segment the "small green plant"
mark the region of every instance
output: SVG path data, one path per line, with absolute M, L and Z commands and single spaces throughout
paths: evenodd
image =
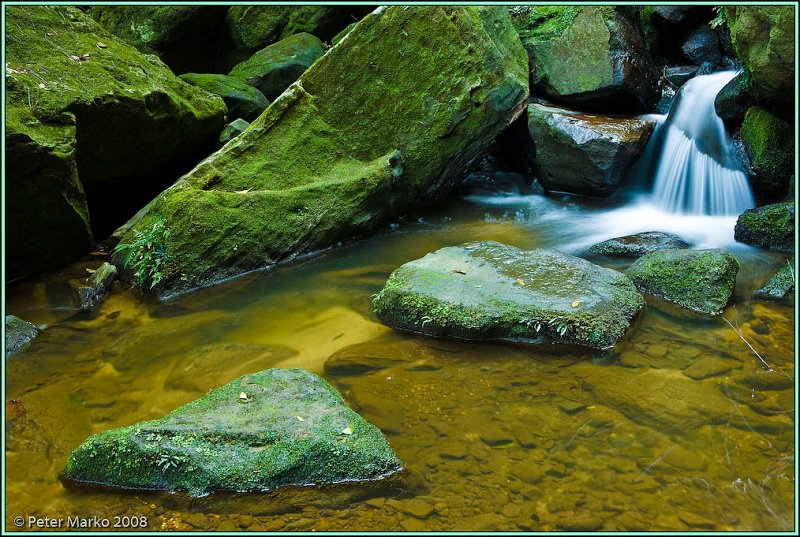
M 146 283 L 150 280 L 150 289 L 154 288 L 164 277 L 164 265 L 168 258 L 165 248 L 165 242 L 169 235 L 169 230 L 163 220 L 155 221 L 149 231 L 143 232 L 134 228 L 134 239 L 132 243 L 120 243 L 113 250 L 113 254 L 122 253 L 126 256 L 122 267 L 132 269 L 137 280 L 139 288 L 143 288 Z
M 711 28 L 715 29 L 727 23 L 725 10 L 723 6 L 716 6 L 712 8 L 716 14 L 715 18 L 708 23 Z

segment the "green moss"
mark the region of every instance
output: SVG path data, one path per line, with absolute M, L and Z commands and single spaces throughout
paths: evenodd
M 514 26 L 523 42 L 537 43 L 559 38 L 568 27 L 573 23 L 576 16 L 581 11 L 581 6 L 557 6 L 543 5 L 541 6 L 521 6 L 512 10 Z
M 787 260 L 787 262 L 770 277 L 761 289 L 757 290 L 754 294 L 757 298 L 768 299 L 779 299 L 784 298 L 789 294 L 794 292 L 795 286 L 795 268 L 792 260 Z
M 763 108 L 755 106 L 748 109 L 741 129 L 741 137 L 756 174 L 765 176 L 775 183 L 788 185 L 789 176 L 793 175 L 795 158 L 794 151 L 794 130 L 792 126 L 773 115 Z
M 793 252 L 795 237 L 795 206 L 793 201 L 789 201 L 747 210 L 738 217 L 734 232 L 734 236 L 737 241 L 785 252 Z

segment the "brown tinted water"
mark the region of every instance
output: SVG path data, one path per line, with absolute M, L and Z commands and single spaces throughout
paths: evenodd
M 795 516 L 795 403 L 794 310 L 791 305 L 751 301 L 750 295 L 786 257 L 741 246 L 733 248 L 741 264 L 734 301 L 724 314 L 775 371 L 766 373 L 752 350 L 723 319 L 681 319 L 649 306 L 623 342 L 607 354 L 572 348 L 530 348 L 425 339 L 392 331 L 377 322 L 370 301 L 394 267 L 441 247 L 472 240 L 496 240 L 520 247 L 568 247 L 580 237 L 570 213 L 591 220 L 603 207 L 575 207 L 554 200 L 543 212 L 524 200 L 515 205 L 486 205 L 459 200 L 393 231 L 275 271 L 251 275 L 162 304 L 120 285 L 93 316 L 77 317 L 58 307 L 40 282 L 29 282 L 7 290 L 7 311 L 47 327 L 38 340 L 6 361 L 6 527 L 14 529 L 14 516 L 107 518 L 144 516 L 148 529 L 297 531 L 590 530 L 792 530 Z M 69 453 L 92 433 L 158 417 L 241 375 L 272 367 L 302 367 L 321 374 L 338 388 L 354 409 L 382 429 L 409 471 L 385 484 L 295 488 L 255 494 L 216 494 L 197 499 L 171 494 L 66 489 L 57 478 Z M 565 218 L 547 218 L 567 210 Z

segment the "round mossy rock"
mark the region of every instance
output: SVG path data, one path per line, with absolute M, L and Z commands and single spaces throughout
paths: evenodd
M 795 206 L 793 201 L 787 201 L 747 210 L 738 217 L 734 232 L 734 240 L 757 246 L 783 252 L 794 252 L 795 244 Z

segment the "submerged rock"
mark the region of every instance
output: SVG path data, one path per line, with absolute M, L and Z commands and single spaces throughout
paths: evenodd
M 769 278 L 763 287 L 754 292 L 754 297 L 767 300 L 782 299 L 794 292 L 795 286 L 795 273 L 793 264 L 787 262 Z
M 537 177 L 543 186 L 549 190 L 602 197 L 607 197 L 614 193 L 624 179 L 627 172 L 642 154 L 655 127 L 655 121 L 640 118 L 591 115 L 551 105 L 532 103 L 528 109 L 528 127 L 533 144 L 534 166 Z
M 227 108 L 227 120 L 232 121 L 240 118 L 249 121 L 258 116 L 269 106 L 269 102 L 261 91 L 246 82 L 239 79 L 219 74 L 186 73 L 179 77 L 188 83 L 220 96 L 223 100 Z
M 307 485 L 374 480 L 384 478 L 402 470 L 403 466 L 379 430 L 350 409 L 336 390 L 320 377 L 301 369 L 272 369 L 243 376 L 158 419 L 103 432 L 90 437 L 70 455 L 61 478 L 68 482 L 131 489 L 184 491 L 196 496 L 219 490 L 238 491 L 263 491 L 286 485 Z
M 720 249 L 696 250 L 674 249 L 656 251 L 646 254 L 633 263 L 625 273 L 641 292 L 660 298 L 697 313 L 714 316 L 722 313 L 734 290 L 739 264 L 735 257 L 730 253 Z
M 323 56 L 324 50 L 320 39 L 307 33 L 298 33 L 265 48 L 257 52 L 247 60 L 236 65 L 229 73 L 230 77 L 243 80 L 261 92 L 266 98 L 273 100 L 277 97 L 296 80 L 318 59 Z
M 165 245 L 164 279 L 157 290 L 163 297 L 186 291 L 333 244 L 362 233 L 412 207 L 437 200 L 456 187 L 466 169 L 494 137 L 521 113 L 527 100 L 527 59 L 504 9 L 455 6 L 395 7 L 365 17 L 343 41 L 318 61 L 235 140 L 205 160 L 147 206 L 116 234 L 125 243 L 132 243 L 136 229 L 146 232 L 161 220 L 170 232 Z
M 530 58 L 532 94 L 539 92 L 550 99 L 580 108 L 608 112 L 649 113 L 659 98 L 658 79 L 655 67 L 645 46 L 636 10 L 631 6 L 529 6 L 528 9 L 515 9 L 514 22 Z
M 738 217 L 734 232 L 734 240 L 757 246 L 783 252 L 794 252 L 795 244 L 795 208 L 794 201 L 787 201 L 747 210 Z
M 568 343 L 602 349 L 611 347 L 619 341 L 644 305 L 644 300 L 625 276 L 617 272 L 551 249 L 522 250 L 495 242 L 485 241 L 444 248 L 408 263 L 394 271 L 373 302 L 377 316 L 385 325 L 430 336 L 474 340 L 503 341 L 529 344 Z
M 665 249 L 684 249 L 689 247 L 689 244 L 676 235 L 664 232 L 653 231 L 610 239 L 594 245 L 589 248 L 589 253 L 609 256 L 630 257 L 639 257 L 650 252 Z
M 5 319 L 5 352 L 7 356 L 28 344 L 39 335 L 39 331 L 33 324 L 13 315 L 7 315 Z
M 755 174 L 750 180 L 756 194 L 774 200 L 783 198 L 788 190 L 790 179 L 794 174 L 795 158 L 794 127 L 770 113 L 762 107 L 751 107 L 746 112 L 741 129 L 741 138 Z

